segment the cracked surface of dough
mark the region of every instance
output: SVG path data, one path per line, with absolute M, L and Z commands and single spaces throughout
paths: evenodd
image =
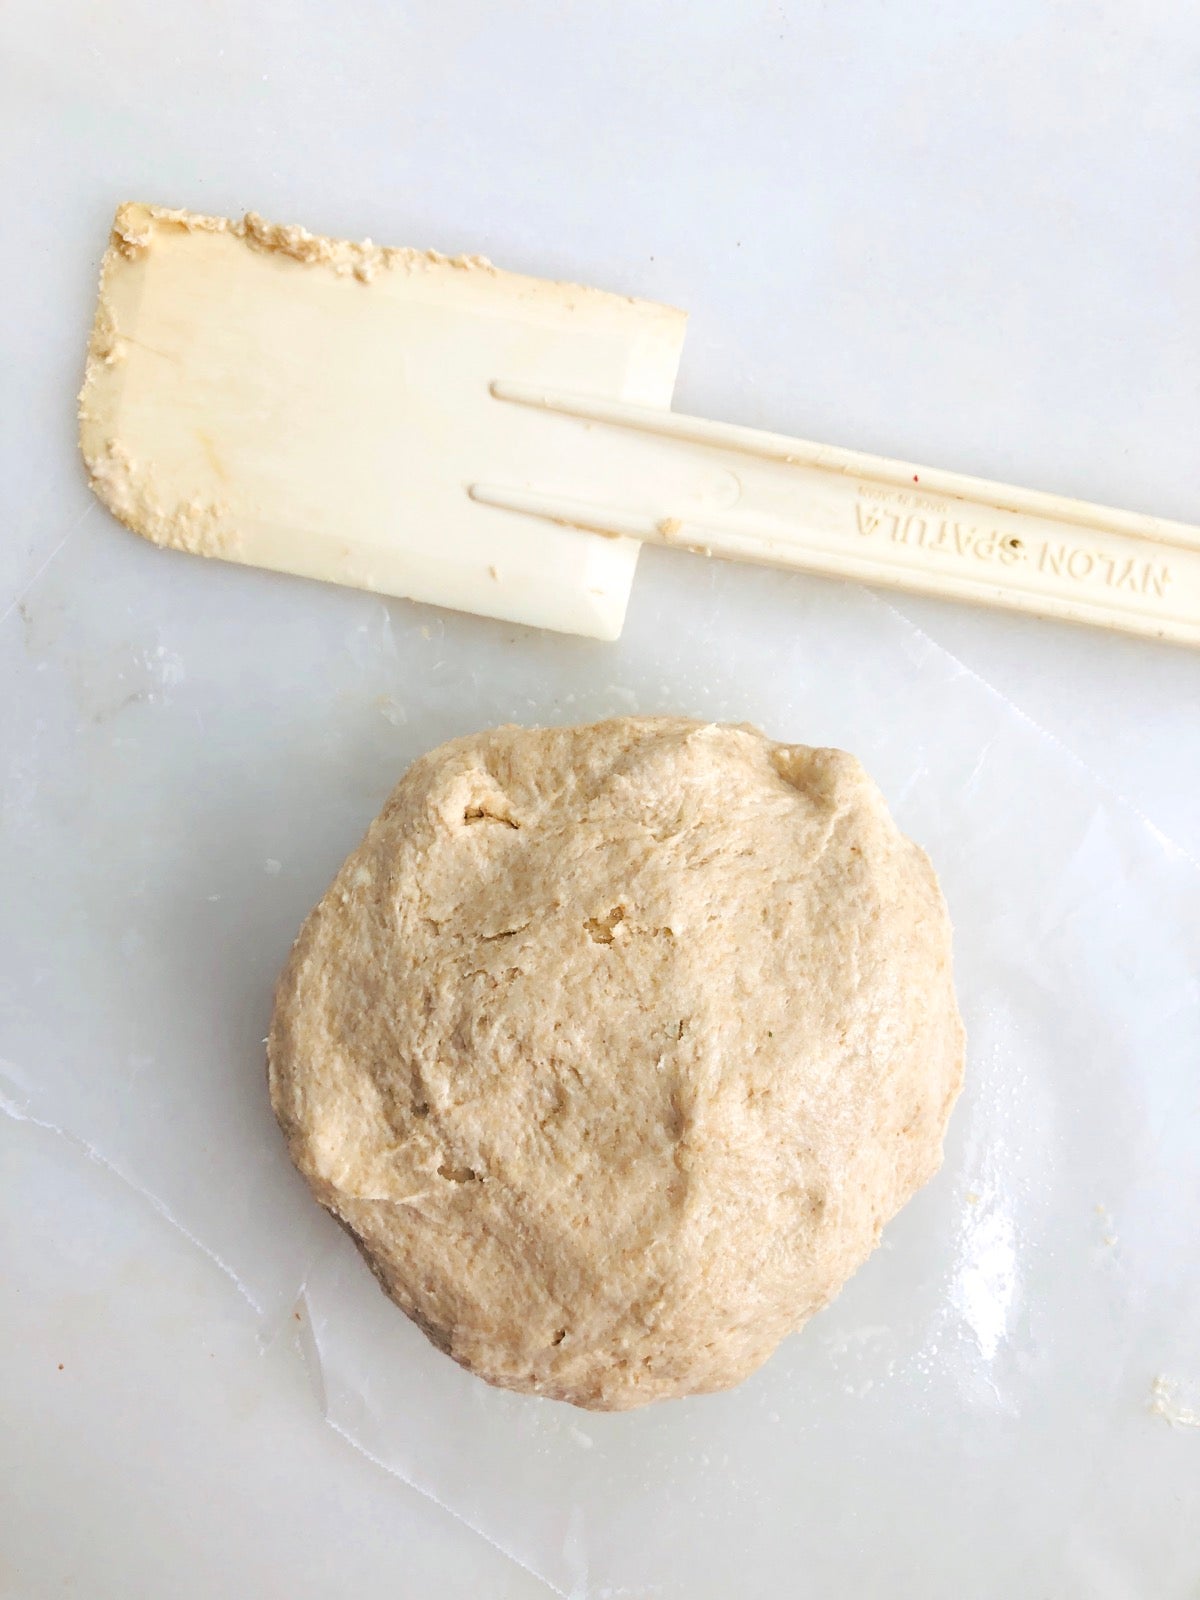
M 604 1410 L 735 1385 L 832 1297 L 877 1244 L 882 1226 L 939 1167 L 946 1120 L 962 1079 L 963 1035 L 952 987 L 949 918 L 927 857 L 900 834 L 859 762 L 839 751 L 775 744 L 751 729 L 654 716 L 557 729 L 503 728 L 450 742 L 415 762 L 303 927 L 280 981 L 269 1042 L 270 1095 L 294 1160 L 320 1199 L 350 1230 L 387 1293 L 453 1358 L 491 1382 Z

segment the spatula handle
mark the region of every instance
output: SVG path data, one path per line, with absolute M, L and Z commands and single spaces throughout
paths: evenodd
M 1200 529 L 1036 492 L 668 412 L 496 383 L 496 397 L 627 430 L 638 438 L 624 472 L 615 472 L 611 452 L 606 457 L 610 503 L 474 485 L 475 497 L 597 531 L 695 550 L 723 558 L 805 570 L 1200 646 Z

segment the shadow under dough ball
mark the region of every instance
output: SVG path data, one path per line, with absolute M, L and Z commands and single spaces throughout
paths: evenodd
M 963 1035 L 952 984 L 948 914 L 927 856 L 897 830 L 876 787 L 849 754 L 774 743 L 753 729 L 665 717 L 628 718 L 566 729 L 503 728 L 452 741 L 415 762 L 306 922 L 280 980 L 269 1042 L 270 1094 L 293 1159 L 321 1202 L 349 1228 L 386 1292 L 451 1357 L 490 1382 L 602 1410 L 734 1386 L 834 1295 L 878 1243 L 882 1226 L 939 1167 L 946 1120 L 962 1081 Z

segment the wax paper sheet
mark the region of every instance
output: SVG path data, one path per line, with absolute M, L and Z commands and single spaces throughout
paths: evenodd
M 390 1470 L 441 1502 L 563 1594 L 582 1596 L 1015 1596 L 1194 1597 L 1200 1569 L 1200 872 L 1055 743 L 878 597 L 857 589 L 648 552 L 620 645 L 563 639 L 152 550 L 90 511 L 0 627 L 3 894 L 0 898 L 0 1090 L 9 1113 L 56 1126 L 125 1176 L 236 1279 L 271 1339 L 299 1308 L 328 1421 Z M 290 1169 L 266 1099 L 263 1052 L 273 981 L 301 920 L 410 760 L 445 737 L 504 721 L 566 723 L 633 710 L 755 721 L 776 738 L 855 750 L 939 869 L 955 923 L 957 980 L 969 1034 L 968 1081 L 951 1126 L 943 1172 L 887 1230 L 883 1245 L 833 1305 L 739 1390 L 612 1418 L 491 1390 L 436 1353 L 381 1295 L 354 1251 Z

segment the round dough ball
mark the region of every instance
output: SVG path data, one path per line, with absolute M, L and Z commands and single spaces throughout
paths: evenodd
M 859 762 L 841 751 L 774 744 L 754 729 L 648 716 L 543 731 L 508 727 L 453 741 L 416 761 L 303 927 L 279 985 L 269 1045 L 271 1096 L 295 1162 L 321 1201 L 350 1229 L 387 1293 L 452 1358 L 494 1384 L 609 1410 L 735 1385 L 832 1297 L 878 1243 L 882 1226 L 939 1167 L 944 1128 L 962 1077 L 963 1033 L 953 993 L 947 912 L 927 856 L 900 834 Z

